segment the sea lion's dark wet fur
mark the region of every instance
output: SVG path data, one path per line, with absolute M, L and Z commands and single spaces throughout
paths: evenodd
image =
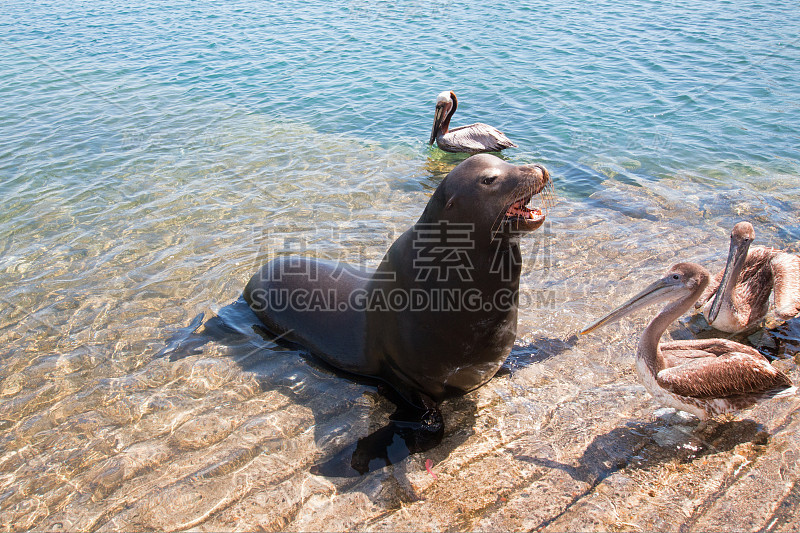
M 510 352 L 516 336 L 519 277 L 521 271 L 520 234 L 537 229 L 545 218 L 537 213 L 521 220 L 504 217 L 512 203 L 539 193 L 550 180 L 546 170 L 539 165 L 517 166 L 485 153 L 468 158 L 451 171 L 434 192 L 418 222 L 393 243 L 375 273 L 351 266 L 307 258 L 279 257 L 263 267 L 246 285 L 243 296 L 266 327 L 281 338 L 301 345 L 332 366 L 351 373 L 386 381 L 406 400 L 426 412 L 431 424 L 442 424 L 436 403 L 451 395 L 462 394 L 483 385 L 494 375 Z M 324 297 L 325 302 L 307 296 L 315 294 Z

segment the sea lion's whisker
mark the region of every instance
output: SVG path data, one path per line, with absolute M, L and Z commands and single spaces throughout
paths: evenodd
M 549 210 L 549 208 L 555 206 L 555 190 L 552 181 L 548 181 L 543 190 L 541 194 L 542 204 L 545 210 Z
M 548 181 L 542 194 L 543 200 L 547 208 L 554 207 L 556 202 L 556 196 L 557 198 L 555 187 L 552 180 L 548 180 Z

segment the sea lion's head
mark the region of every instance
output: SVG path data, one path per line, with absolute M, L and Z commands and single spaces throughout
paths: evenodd
M 477 231 L 487 230 L 493 234 L 517 234 L 534 231 L 544 223 L 545 215 L 541 209 L 527 205 L 534 196 L 541 193 L 551 183 L 548 171 L 542 165 L 513 165 L 491 154 L 479 154 L 470 157 L 454 168 L 439 185 L 419 221 L 430 223 L 445 220 L 455 223 L 474 223 Z

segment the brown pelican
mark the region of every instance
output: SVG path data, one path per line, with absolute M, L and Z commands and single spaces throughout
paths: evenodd
M 731 232 L 729 253 L 725 269 L 717 275 L 702 294 L 695 307 L 702 308 L 708 324 L 719 330 L 732 333 L 744 331 L 755 325 L 767 315 L 770 293 L 774 292 L 775 314 L 779 319 L 788 320 L 800 314 L 800 257 L 770 247 L 749 247 L 755 236 L 753 226 L 747 222 L 738 222 Z
M 787 376 L 774 368 L 763 355 L 751 347 L 724 339 L 707 339 L 676 341 L 659 344 L 659 340 L 668 326 L 690 308 L 708 284 L 710 276 L 706 269 L 694 263 L 680 263 L 673 266 L 664 277 L 655 282 L 625 303 L 581 332 L 585 334 L 605 324 L 610 323 L 651 304 L 663 301 L 670 302 L 651 322 L 643 332 L 636 353 L 636 370 L 646 389 L 661 404 L 691 413 L 702 419 L 751 407 L 761 400 L 794 395 L 797 391 Z
M 443 91 L 437 97 L 435 115 L 429 145 L 436 141 L 439 148 L 449 152 L 463 152 L 474 153 L 500 151 L 506 148 L 518 146 L 512 142 L 501 132 L 495 128 L 486 124 L 478 123 L 460 127 L 449 130 L 450 121 L 458 106 L 458 102 L 455 93 L 451 91 Z

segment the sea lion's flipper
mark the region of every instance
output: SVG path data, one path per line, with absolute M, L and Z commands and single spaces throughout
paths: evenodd
M 399 462 L 412 454 L 430 450 L 440 443 L 444 434 L 444 425 L 442 415 L 434 403 L 432 407 L 420 410 L 402 400 L 396 411 L 390 417 L 389 423 L 340 451 L 328 460 L 312 467 L 311 472 L 316 475 L 323 475 L 329 477 L 355 477 Z
M 203 324 L 204 313 L 202 312 L 195 316 L 189 325 L 183 328 L 179 328 L 166 342 L 164 347 L 153 358 L 169 357 L 171 362 L 201 352 L 201 348 L 212 339 L 208 336 L 197 333 Z

